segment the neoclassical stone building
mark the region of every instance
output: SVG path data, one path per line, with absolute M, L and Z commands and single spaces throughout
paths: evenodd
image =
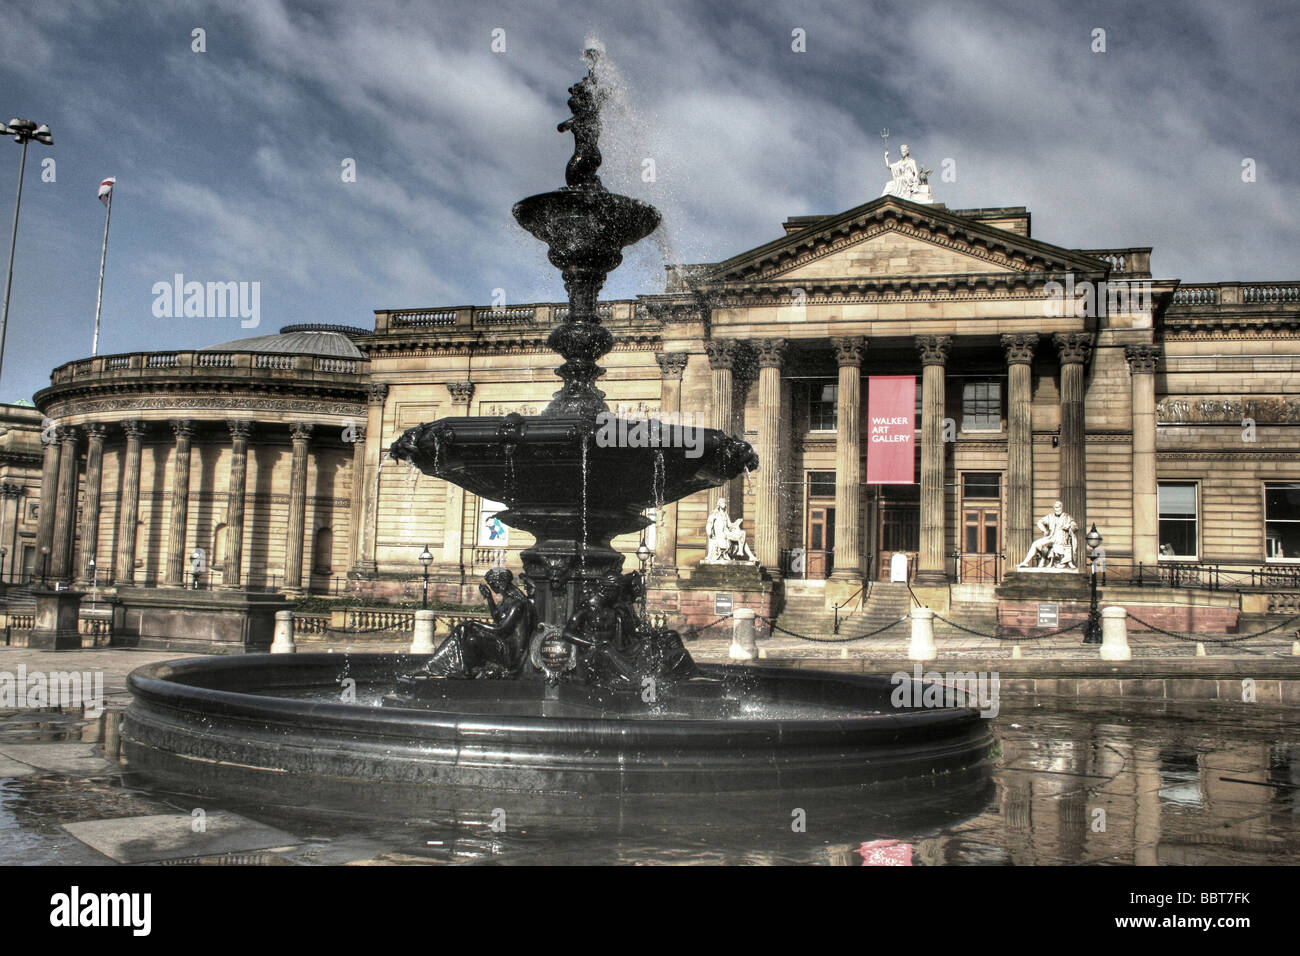
M 769 608 L 788 581 L 821 582 L 829 604 L 886 575 L 895 553 L 907 555 L 909 577 L 943 607 L 953 586 L 978 599 L 1022 559 L 1057 498 L 1084 530 L 1098 525 L 1111 573 L 1152 584 L 1178 569 L 1184 584 L 1218 564 L 1257 574 L 1277 608 L 1286 606 L 1300 557 L 1300 281 L 1188 284 L 1152 275 L 1150 247 L 1075 250 L 1031 237 L 1031 214 L 1022 207 L 958 210 L 886 196 L 836 215 L 790 218 L 776 238 L 725 261 L 670 268 L 664 291 L 601 305 L 616 342 L 601 383 L 611 407 L 626 414 L 677 413 L 749 438 L 764 463 L 758 472 L 665 508 L 647 532 L 663 595 L 692 592 L 707 514 L 721 495 L 744 522 L 764 571 L 762 585 L 736 599 Z M 179 586 L 196 547 L 205 550 L 214 586 L 325 590 L 344 571 L 361 589 L 409 596 L 426 545 L 437 596 L 473 598 L 475 577 L 496 563 L 516 567 L 530 537 L 494 521 L 495 505 L 385 460 L 385 449 L 404 428 L 440 417 L 539 412 L 559 385 L 545 340 L 564 305 L 376 311 L 373 329 L 292 330 L 192 352 L 108 356 L 62 365 L 35 403 L 58 428 L 43 461 L 38 551 L 48 546 L 52 577 L 86 580 L 90 555 L 112 581 Z M 916 379 L 909 481 L 867 482 L 877 425 L 869 420 L 872 384 L 880 375 Z M 615 542 L 632 557 L 641 540 L 629 535 Z

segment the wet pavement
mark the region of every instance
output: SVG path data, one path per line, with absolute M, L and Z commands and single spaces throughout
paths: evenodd
M 633 809 L 602 826 L 559 819 L 523 824 L 495 816 L 492 806 L 470 807 L 453 818 L 387 820 L 253 801 L 224 801 L 153 788 L 101 752 L 102 720 L 73 707 L 61 712 L 31 709 L 0 710 L 0 861 L 9 864 L 385 865 L 423 863 L 812 863 L 860 865 L 864 859 L 917 864 L 1285 864 L 1300 858 L 1300 711 L 1288 706 L 1214 701 L 1192 703 L 1040 698 L 1006 702 L 992 724 L 999 743 L 988 766 L 960 779 L 943 777 L 840 794 L 832 804 L 788 793 L 789 809 L 748 815 L 721 797 L 706 808 L 670 801 L 649 811 Z M 126 703 L 124 676 L 132 667 L 176 654 L 99 650 L 59 654 L 16 650 L 0 656 L 0 668 L 102 668 L 108 707 Z

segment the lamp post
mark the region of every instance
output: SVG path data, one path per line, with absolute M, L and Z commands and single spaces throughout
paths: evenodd
M 192 589 L 199 590 L 200 574 L 204 567 L 205 559 L 205 555 L 202 549 L 196 547 L 190 557 L 192 569 L 193 581 Z
M 433 560 L 433 556 L 427 544 L 424 549 L 420 554 L 418 558 L 423 567 L 423 588 L 421 609 L 427 609 L 428 583 L 429 568 Z
M 97 600 L 97 575 L 98 571 L 94 556 L 92 554 L 88 559 L 88 566 L 92 573 L 92 609 L 94 608 Z
M 640 563 L 640 590 L 641 620 L 645 621 L 647 613 L 647 567 L 653 556 L 653 551 L 648 547 L 644 534 L 635 555 Z
M 4 348 L 12 284 L 14 257 L 21 199 L 27 144 L 33 140 L 48 146 L 52 146 L 52 137 L 48 125 L 37 126 L 34 122 L 13 117 L 8 124 L 0 123 L 0 135 L 11 135 L 22 147 L 18 185 L 3 306 L 3 310 L 0 314 L 0 370 L 2 370 Z
M 48 589 L 49 585 L 48 579 L 51 550 L 48 545 L 41 546 L 42 562 L 42 584 L 44 588 Z
M 1097 578 L 1097 561 L 1103 536 L 1098 532 L 1095 521 L 1085 538 L 1088 548 L 1090 579 L 1090 610 L 1085 629 L 1084 644 L 1102 644 L 1102 633 L 1101 618 L 1098 603 Z

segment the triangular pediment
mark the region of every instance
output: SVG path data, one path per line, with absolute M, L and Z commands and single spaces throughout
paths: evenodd
M 853 278 L 939 276 L 1003 273 L 1104 272 L 1105 264 L 1081 253 L 1033 240 L 1028 237 L 953 214 L 943 209 L 884 196 L 845 213 L 816 220 L 808 226 L 714 266 L 705 283 L 816 281 Z

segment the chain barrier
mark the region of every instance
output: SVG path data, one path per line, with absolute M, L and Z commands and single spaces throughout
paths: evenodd
M 712 621 L 680 633 L 679 636 L 684 640 L 692 638 L 697 634 L 710 628 L 715 626 L 721 622 L 732 620 L 732 615 L 728 614 L 717 617 Z
M 1023 636 L 1001 635 L 994 633 L 979 631 L 954 622 L 936 613 L 933 620 L 942 621 L 957 629 L 976 636 L 994 639 L 1006 642 L 1017 643 L 1039 640 L 1083 628 L 1087 622 L 1083 621 L 1040 634 Z
M 775 619 L 764 617 L 760 615 L 755 618 L 764 621 L 773 632 L 779 632 L 798 639 L 815 643 L 832 644 L 841 644 L 854 642 L 875 636 L 908 621 L 911 616 L 906 616 L 868 633 L 847 638 L 820 638 L 791 631 L 777 624 Z
M 1258 632 L 1227 638 L 1210 638 L 1205 636 L 1185 635 L 1162 628 L 1143 620 L 1129 611 L 1127 617 L 1147 629 L 1176 639 L 1191 643 L 1231 644 L 1263 636 L 1286 627 L 1300 620 L 1300 615 L 1296 615 L 1278 624 Z

